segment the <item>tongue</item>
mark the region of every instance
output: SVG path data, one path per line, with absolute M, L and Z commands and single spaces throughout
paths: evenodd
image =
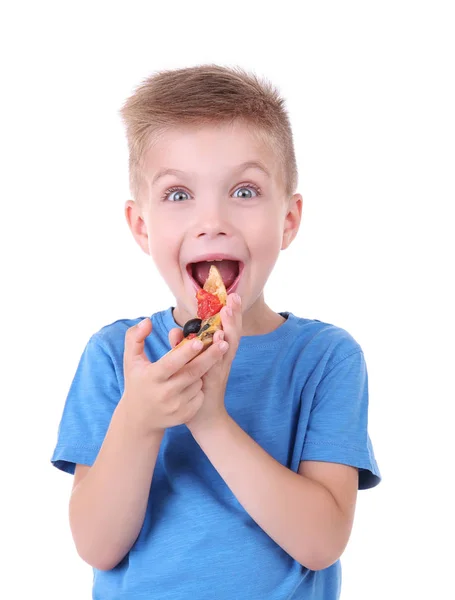
M 195 263 L 193 266 L 193 276 L 202 288 L 203 287 L 208 277 L 210 267 L 213 263 L 217 268 L 223 280 L 224 284 L 227 290 L 232 285 L 238 275 L 239 270 L 237 261 L 229 260 L 223 260 L 221 261 L 207 261 Z

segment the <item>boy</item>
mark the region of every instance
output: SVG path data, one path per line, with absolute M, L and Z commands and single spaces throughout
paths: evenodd
M 75 474 L 70 506 L 71 531 L 80 556 L 95 569 L 93 598 L 107 600 L 146 598 L 151 600 L 296 599 L 332 600 L 340 596 L 340 562 L 352 528 L 357 489 L 372 487 L 381 480 L 367 431 L 368 381 L 362 349 L 346 331 L 329 324 L 269 309 L 262 292 L 280 251 L 288 247 L 298 232 L 303 198 L 296 193 L 297 171 L 290 126 L 282 99 L 271 85 L 242 70 L 210 65 L 158 73 L 140 85 L 121 110 L 127 131 L 132 196 L 124 211 L 136 243 L 153 258 L 176 299 L 176 306 L 146 318 L 116 321 L 92 335 L 85 348 L 67 398 L 52 461 L 56 467 Z M 221 312 L 223 328 L 204 352 L 192 341 L 169 353 L 182 340 L 182 326 L 196 315 L 196 294 L 215 260 L 228 291 L 228 304 Z

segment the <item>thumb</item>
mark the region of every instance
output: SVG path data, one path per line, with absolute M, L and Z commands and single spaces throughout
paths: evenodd
M 125 341 L 124 360 L 126 364 L 139 358 L 141 358 L 145 361 L 150 362 L 144 351 L 144 344 L 145 338 L 152 332 L 152 323 L 149 318 L 145 318 L 137 324 L 128 329 L 125 336 Z
M 170 330 L 169 335 L 169 341 L 171 348 L 173 348 L 179 344 L 182 340 L 184 336 L 183 335 L 183 330 L 179 328 L 174 328 Z

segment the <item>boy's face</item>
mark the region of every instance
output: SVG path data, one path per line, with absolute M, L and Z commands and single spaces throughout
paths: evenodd
M 257 318 L 264 309 L 263 289 L 281 250 L 288 246 L 297 233 L 301 214 L 301 196 L 297 194 L 289 201 L 285 196 L 278 162 L 272 151 L 254 135 L 247 126 L 238 122 L 234 124 L 179 128 L 166 133 L 145 155 L 146 188 L 140 205 L 129 200 L 125 208 L 127 220 L 135 238 L 144 251 L 152 256 L 159 270 L 176 299 L 175 320 L 181 325 L 196 315 L 197 305 L 195 294 L 207 275 L 211 260 L 225 259 L 216 263 L 224 280 L 229 293 L 237 292 L 241 296 L 244 317 Z M 269 174 L 254 166 L 241 166 L 253 162 L 260 163 Z M 170 173 L 165 170 L 180 171 Z

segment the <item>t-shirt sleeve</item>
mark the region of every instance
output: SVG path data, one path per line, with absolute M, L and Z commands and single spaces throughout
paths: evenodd
M 83 352 L 67 396 L 58 430 L 57 441 L 51 460 L 53 465 L 63 471 L 73 474 L 77 463 L 91 466 L 95 460 L 102 444 L 111 420 L 114 411 L 120 398 L 119 386 L 113 361 L 101 339 L 95 334 L 89 340 Z
M 368 432 L 368 376 L 363 351 L 357 348 L 335 362 L 322 377 L 316 389 L 300 460 L 309 460 L 341 463 L 359 468 L 359 490 L 376 486 L 381 479 Z

